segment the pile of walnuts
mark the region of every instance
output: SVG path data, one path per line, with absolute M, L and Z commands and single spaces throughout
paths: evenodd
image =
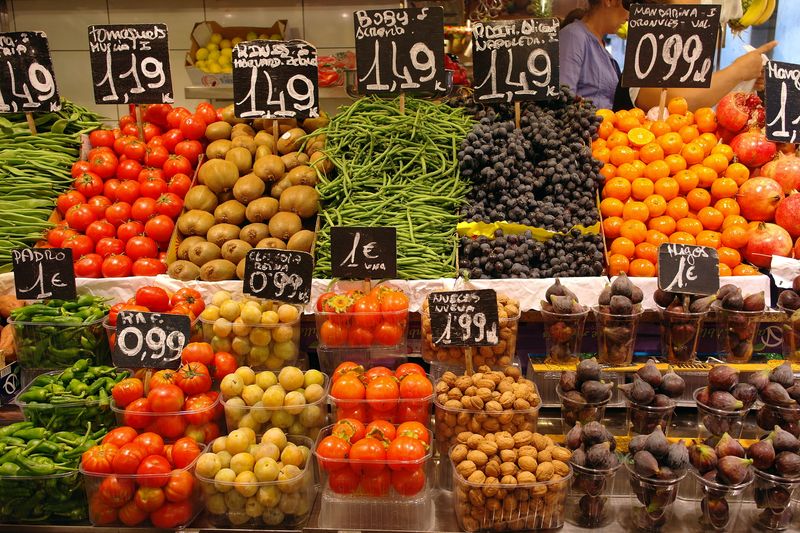
M 569 488 L 571 450 L 554 444 L 551 438 L 528 430 L 523 430 L 513 433 L 506 431 L 478 434 L 467 431 L 459 433 L 449 453 L 454 468 L 457 474 L 455 484 L 456 512 L 463 530 L 470 532 L 481 530 L 528 530 L 560 527 L 563 521 L 565 503 Z
M 512 365 L 515 354 L 520 310 L 519 301 L 498 293 L 497 298 L 499 325 L 498 337 L 499 341 L 497 345 L 476 347 L 472 349 L 472 361 L 475 366 L 487 365 L 496 368 Z M 466 357 L 466 347 L 458 347 L 434 346 L 433 341 L 430 317 L 428 310 L 428 302 L 426 298 L 422 303 L 421 320 L 422 344 L 421 349 L 422 355 L 426 360 L 465 365 Z
M 467 432 L 482 435 L 499 432 L 507 432 L 512 435 L 524 431 L 532 432 L 536 430 L 538 419 L 538 409 L 541 399 L 533 382 L 521 376 L 520 369 L 516 367 L 508 367 L 503 371 L 492 371 L 486 366 L 482 366 L 472 375 L 458 376 L 452 372 L 445 372 L 435 385 L 435 438 L 441 453 L 446 453 L 449 448 L 458 441 L 461 434 Z

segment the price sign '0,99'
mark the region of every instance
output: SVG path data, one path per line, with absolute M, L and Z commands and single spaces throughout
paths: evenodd
M 11 32 L 9 33 L 0 33 L 0 113 L 43 112 L 57 111 L 61 108 L 54 75 L 47 37 L 43 32 Z
M 184 315 L 128 311 L 118 313 L 116 331 L 115 345 L 112 355 L 113 364 L 118 367 L 165 368 L 178 368 L 180 364 L 181 352 L 188 343 L 191 335 L 191 325 L 189 317 Z
M 720 18 L 720 5 L 686 5 L 658 6 L 634 4 L 630 10 L 628 35 L 625 58 L 625 68 L 622 75 L 622 85 L 626 87 L 683 87 L 706 88 L 710 86 Z
M 89 46 L 95 102 L 99 104 L 125 104 L 174 103 L 169 57 L 168 36 L 166 24 L 133 24 L 131 25 L 98 25 L 88 26 Z
M 232 57 L 233 69 L 234 109 L 236 117 L 243 118 L 294 119 L 315 118 L 319 116 L 317 53 L 314 46 L 304 41 L 278 41 L 257 40 L 238 43 L 234 49 Z
M 354 13 L 358 84 L 359 92 L 366 94 L 412 92 L 438 92 L 446 90 L 444 57 L 443 11 L 441 7 L 373 10 L 362 10 Z

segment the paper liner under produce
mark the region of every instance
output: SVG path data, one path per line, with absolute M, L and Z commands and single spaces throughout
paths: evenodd
M 216 291 L 225 290 L 238 295 L 242 290 L 242 280 L 231 280 L 218 282 L 188 281 L 175 280 L 166 275 L 117 278 L 105 278 L 99 279 L 77 278 L 77 289 L 79 294 L 87 292 L 109 298 L 111 304 L 125 301 L 132 297 L 137 289 L 149 285 L 157 285 L 169 291 L 175 291 L 184 287 L 190 287 L 198 290 L 208 302 Z M 541 310 L 540 303 L 554 279 L 521 279 L 491 280 L 469 280 L 470 289 L 491 289 L 519 300 L 521 311 Z M 424 300 L 430 292 L 438 290 L 464 290 L 464 283 L 451 278 L 441 278 L 428 280 L 389 280 L 384 284 L 402 290 L 409 296 L 410 312 L 418 312 Z M 579 277 L 575 278 L 561 278 L 561 282 L 578 296 L 580 303 L 587 306 L 595 305 L 603 288 L 610 280 L 606 277 Z M 720 285 L 731 283 L 740 286 L 744 295 L 765 291 L 766 306 L 771 307 L 769 278 L 764 275 L 752 276 L 726 277 L 720 278 Z M 641 288 L 644 294 L 643 308 L 657 310 L 652 297 L 657 287 L 657 278 L 630 278 L 633 282 Z M 331 280 L 313 279 L 310 303 L 305 308 L 305 314 L 314 313 L 314 303 L 319 296 L 330 289 Z M 12 273 L 0 274 L 0 294 L 14 294 L 14 282 Z M 364 287 L 364 281 L 348 281 L 336 281 L 336 290 L 342 290 Z

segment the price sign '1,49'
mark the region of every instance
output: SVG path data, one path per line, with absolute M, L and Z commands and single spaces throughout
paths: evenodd
M 130 25 L 98 25 L 88 26 L 89 46 L 95 102 L 99 104 L 125 104 L 170 103 L 174 101 L 169 58 L 168 35 L 166 24 L 132 24 Z
M 47 37 L 43 32 L 11 32 L 9 33 L 0 33 L 0 113 L 49 112 L 60 110 L 60 100 L 57 90 Z
M 630 10 L 628 35 L 625 58 L 625 68 L 622 75 L 622 85 L 626 87 L 686 87 L 705 88 L 710 87 L 713 62 L 719 28 L 720 5 L 689 5 L 657 6 L 634 4 Z
M 373 10 L 362 10 L 354 13 L 358 84 L 359 92 L 366 94 L 412 92 L 440 92 L 446 90 L 446 73 L 444 67 L 443 11 L 441 7 Z
M 777 142 L 785 142 L 796 143 L 800 138 L 800 65 L 774 61 L 767 62 L 765 79 L 766 87 L 766 134 L 769 140 Z
M 188 344 L 191 333 L 191 326 L 189 317 L 185 315 L 154 313 L 131 311 L 123 311 L 118 314 L 116 330 L 115 346 L 112 355 L 113 364 L 120 367 L 163 368 L 176 368 L 180 366 L 181 351 Z

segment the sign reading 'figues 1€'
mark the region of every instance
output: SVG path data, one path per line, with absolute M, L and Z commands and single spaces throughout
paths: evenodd
M 95 98 L 97 104 L 125 104 L 174 103 L 169 57 L 168 36 L 166 24 L 132 24 L 130 25 L 93 25 L 88 28 L 90 57 Z
M 11 32 L 0 34 L 0 113 L 43 112 L 59 111 L 61 107 L 57 90 L 47 36 L 42 32 Z
M 800 65 L 782 62 L 771 61 L 767 63 L 765 80 L 766 88 L 766 135 L 768 139 L 777 142 L 785 142 L 796 143 L 800 138 Z
M 433 344 L 437 346 L 493 346 L 499 343 L 498 332 L 499 321 L 496 291 L 489 289 L 483 290 L 474 290 L 439 292 L 432 292 L 427 299 L 430 319 Z
M 552 18 L 476 23 L 473 29 L 475 88 L 475 100 L 481 102 L 507 102 L 529 100 L 540 100 L 555 96 L 559 93 L 559 62 L 558 19 Z

